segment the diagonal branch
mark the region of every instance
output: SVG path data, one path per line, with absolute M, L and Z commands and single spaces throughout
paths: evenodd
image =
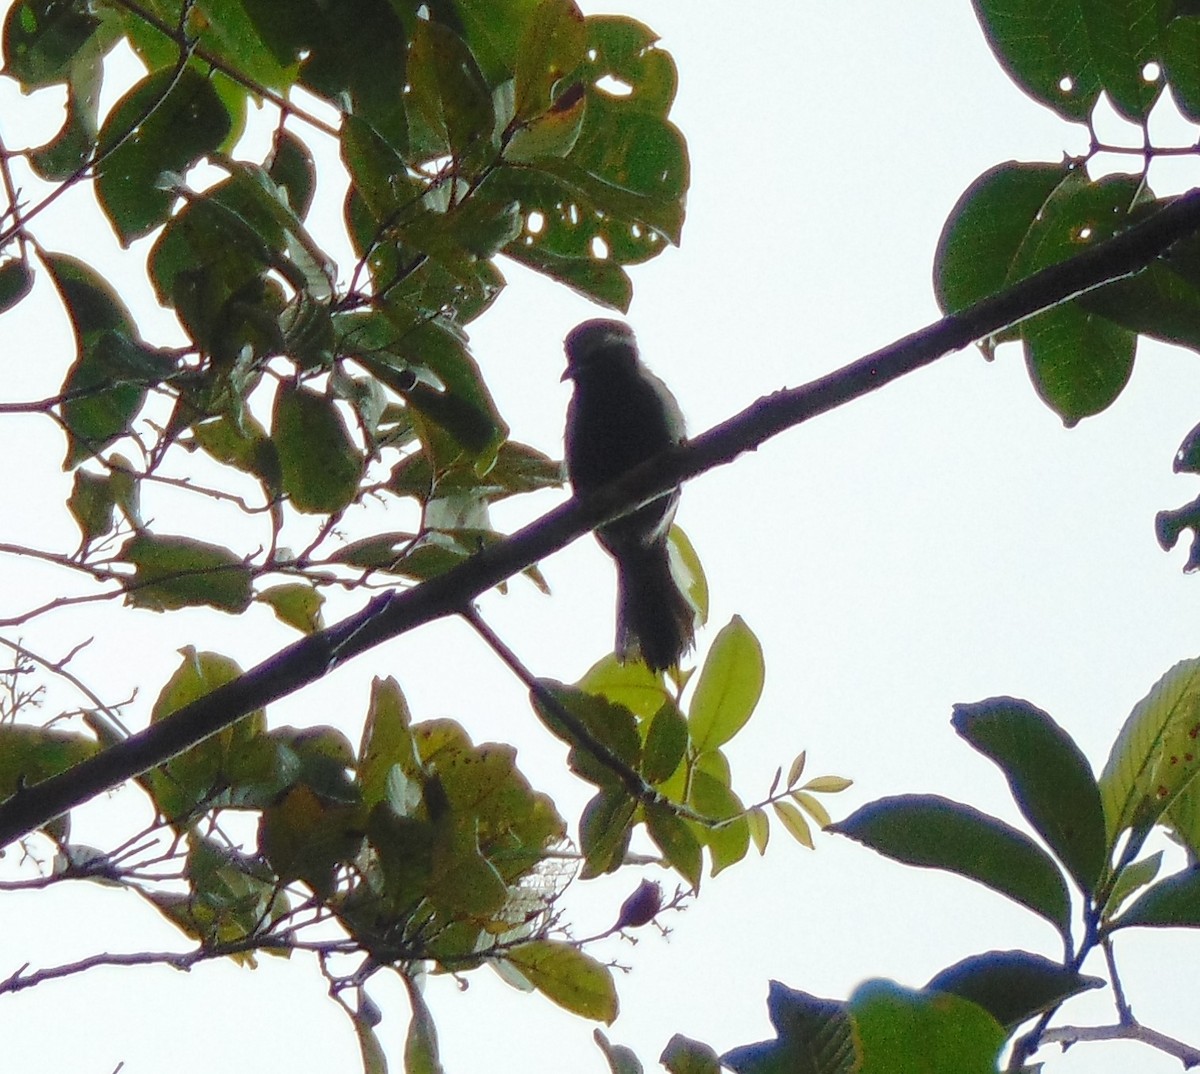
M 348 659 L 430 621 L 461 612 L 478 596 L 597 526 L 718 465 L 726 464 L 781 432 L 876 389 L 935 360 L 1082 293 L 1139 271 L 1177 240 L 1200 230 L 1200 191 L 1185 194 L 1138 225 L 961 312 L 954 314 L 802 387 L 776 392 L 687 443 L 647 462 L 583 500 L 573 499 L 443 574 L 410 589 L 385 593 L 339 624 L 298 641 L 245 674 L 81 764 L 19 792 L 0 805 L 0 847 L 103 792 L 158 765 L 226 727 L 245 714 L 306 686 Z

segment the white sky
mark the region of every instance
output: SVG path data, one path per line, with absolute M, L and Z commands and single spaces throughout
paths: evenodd
M 775 768 L 806 747 L 811 772 L 852 776 L 855 788 L 828 803 L 836 817 L 887 793 L 938 792 L 1020 823 L 998 771 L 957 740 L 948 723 L 952 703 L 1008 693 L 1049 710 L 1099 768 L 1128 710 L 1176 660 L 1196 655 L 1200 581 L 1182 576 L 1183 551 L 1165 556 L 1153 542 L 1153 513 L 1193 498 L 1194 482 L 1170 471 L 1178 443 L 1200 417 L 1194 355 L 1142 344 L 1131 385 L 1110 411 L 1069 432 L 1036 398 L 1016 348 L 1003 348 L 995 364 L 964 352 L 810 424 L 687 486 L 679 516 L 708 570 L 714 612 L 702 649 L 732 614 L 741 614 L 764 642 L 768 684 L 758 713 L 731 748 L 736 788 L 747 802 L 764 796 Z M 1084 148 L 1083 135 L 1021 95 L 991 58 L 967 3 L 764 3 L 733 18 L 726 4 L 633 0 L 612 6 L 655 27 L 680 68 L 675 120 L 689 140 L 693 178 L 682 247 L 635 271 L 634 323 L 647 361 L 673 388 L 697 433 L 779 387 L 802 384 L 937 318 L 929 274 L 940 226 L 961 192 L 983 170 L 1006 159 L 1053 160 Z M 774 826 L 770 850 L 711 880 L 665 941 L 646 930 L 635 947 L 613 939 L 592 953 L 633 965 L 619 980 L 623 1012 L 608 1036 L 635 1049 L 649 1069 L 676 1030 L 725 1049 L 771 1036 L 764 1005 L 768 978 L 826 997 L 843 997 L 869 975 L 919 986 L 943 966 L 994 947 L 1057 953 L 1051 927 L 1003 898 L 950 876 L 898 867 L 853 844 L 826 836 L 810 854 Z M 354 1070 L 357 1044 L 313 966 L 301 957 L 249 971 L 207 964 L 186 975 L 159 969 L 103 970 L 0 1001 L 6 1068 L 88 1073 L 229 1069 Z M 270 712 L 273 723 L 336 724 L 357 741 L 371 675 L 395 674 L 419 718 L 454 716 L 476 737 L 515 741 L 525 773 L 574 821 L 589 792 L 561 775 L 561 752 L 539 728 L 518 685 L 461 623 L 442 623 L 388 645 Z M 118 698 L 141 686 L 130 719 L 142 721 L 183 643 L 222 650 L 249 666 L 295 637 L 261 610 L 240 619 L 197 611 L 164 616 L 83 608 L 29 627 L 24 637 L 53 656 L 95 633 L 76 670 Z M 506 265 L 511 287 L 472 331 L 472 343 L 515 438 L 559 455 L 565 397 L 561 337 L 597 309 L 562 288 Z M 479 971 L 465 993 L 441 979 L 428 988 L 447 1071 L 605 1071 L 588 1025 Z M 573 680 L 612 644 L 613 577 L 608 560 L 588 538 L 542 564 L 555 595 L 546 599 L 521 580 L 481 602 L 484 613 L 538 674 Z M 91 886 L 0 898 L 0 973 L 74 960 L 91 952 L 181 947 L 179 936 L 132 897 Z M 78 538 L 54 483 L 63 444 L 49 421 L 0 423 L 0 465 L 9 495 L 0 540 L 69 549 Z M 1118 939 L 1127 992 L 1142 1021 L 1195 1043 L 1194 939 L 1175 930 Z M 33 398 L 56 390 L 70 352 L 65 324 L 49 301 L 0 321 L 7 397 Z M 79 253 L 129 281 L 102 223 L 92 230 L 87 199 L 76 198 L 36 224 L 47 245 Z M 1135 1045 L 1106 1045 L 1043 1053 L 1051 1071 L 1175 1071 L 1177 1063 Z M 607 926 L 636 877 L 574 885 L 566 899 L 581 936 Z M 9 610 L 35 603 L 61 579 L 26 563 L 0 561 Z M 407 1008 L 400 988 L 373 986 L 393 1070 L 400 1070 Z M 137 803 L 132 790 L 79 819 L 77 837 L 102 842 Z M 495 512 L 498 524 L 514 528 L 562 499 L 549 493 Z M 1113 1021 L 1106 995 L 1071 1007 L 1074 1020 Z M 32 108 L 0 84 L 6 138 L 14 108 Z M 142 316 L 169 331 L 143 286 Z M 336 214 L 342 191 L 318 187 Z

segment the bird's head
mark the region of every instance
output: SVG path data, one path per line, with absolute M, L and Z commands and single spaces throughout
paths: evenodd
M 577 378 L 580 373 L 601 364 L 623 359 L 636 361 L 638 352 L 635 336 L 631 328 L 623 322 L 610 319 L 594 319 L 582 323 L 572 330 L 565 339 L 564 347 L 567 357 L 567 368 L 561 380 Z

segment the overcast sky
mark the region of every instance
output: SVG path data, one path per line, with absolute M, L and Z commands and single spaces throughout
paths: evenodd
M 763 640 L 768 680 L 759 712 L 731 748 L 736 789 L 746 801 L 764 797 L 775 767 L 807 748 L 810 772 L 851 776 L 856 786 L 828 804 L 836 817 L 885 794 L 935 791 L 1020 823 L 998 771 L 955 738 L 948 721 L 952 704 L 1011 693 L 1044 707 L 1078 740 L 1098 772 L 1128 711 L 1175 661 L 1200 654 L 1200 584 L 1154 544 L 1153 514 L 1196 495 L 1193 479 L 1171 474 L 1172 455 L 1200 414 L 1195 355 L 1142 343 L 1131 385 L 1110 411 L 1070 431 L 1035 397 L 1018 350 L 1006 346 L 993 364 L 965 351 L 777 439 L 755 454 L 688 484 L 679 514 L 708 571 L 713 613 L 700 650 L 735 613 Z M 1008 159 L 1052 161 L 1085 148 L 1082 136 L 1017 91 L 990 56 L 967 0 L 934 4 L 769 2 L 733 12 L 727 4 L 634 0 L 612 8 L 652 25 L 680 67 L 675 120 L 690 142 L 692 182 L 682 246 L 634 272 L 633 323 L 647 361 L 672 387 L 697 433 L 779 387 L 800 385 L 936 319 L 929 273 L 940 227 L 963 189 L 983 170 Z M 676 1030 L 723 1049 L 771 1036 L 764 1004 L 768 979 L 837 999 L 871 975 L 918 987 L 942 967 L 993 947 L 1057 953 L 1051 926 L 998 896 L 951 877 L 895 866 L 852 843 L 823 836 L 812 854 L 775 827 L 769 851 L 709 881 L 665 941 L 646 930 L 635 946 L 614 939 L 593 953 L 633 967 L 619 979 L 623 1012 L 608 1035 L 634 1048 L 649 1067 Z M 353 1070 L 355 1039 L 311 964 L 299 957 L 251 971 L 226 968 L 103 970 L 0 1001 L 0 1034 L 9 1068 L 90 1073 L 228 1069 Z M 419 718 L 453 716 L 477 739 L 513 740 L 530 780 L 553 791 L 572 823 L 589 792 L 561 775 L 561 753 L 531 716 L 522 690 L 463 624 L 443 623 L 385 646 L 270 712 L 273 723 L 336 724 L 357 741 L 371 675 L 395 674 Z M 515 438 L 558 456 L 566 397 L 560 340 L 576 322 L 602 312 L 555 284 L 505 265 L 511 287 L 471 331 L 472 343 Z M 293 639 L 267 617 L 82 611 L 31 626 L 27 638 L 54 654 L 95 633 L 78 666 L 120 698 L 140 686 L 130 721 L 142 721 L 184 643 L 229 652 L 247 667 Z M 447 1071 L 605 1071 L 587 1024 L 482 972 L 464 993 L 444 979 L 428 987 Z M 543 563 L 552 598 L 520 580 L 481 608 L 537 673 L 571 681 L 611 646 L 614 593 L 610 563 L 588 537 Z M 111 951 L 178 947 L 179 936 L 131 897 L 92 886 L 0 898 L 0 974 Z M 47 474 L 57 472 L 63 443 L 50 422 L 5 421 L 0 436 L 8 500 L 0 540 L 71 548 L 78 537 Z M 1118 939 L 1127 992 L 1140 1019 L 1166 1033 L 1196 1040 L 1193 937 L 1168 931 Z M 57 390 L 70 350 L 67 329 L 44 290 L 42 307 L 18 310 L 0 321 L 0 350 L 12 396 L 30 399 Z M 36 228 L 50 246 L 78 253 L 134 283 L 103 223 L 87 224 L 88 201 L 75 195 Z M 1138 1046 L 1110 1044 L 1042 1054 L 1052 1071 L 1175 1071 L 1178 1064 Z M 581 936 L 609 925 L 635 877 L 573 885 L 565 902 Z M 372 987 L 394 1070 L 400 1070 L 407 1006 L 399 988 Z M 0 560 L 0 579 L 20 608 L 53 591 L 57 576 Z M 46 134 L 56 126 L 53 95 L 30 103 L 0 85 L 5 134 L 16 107 Z M 108 839 L 137 793 L 127 790 L 81 820 L 80 832 Z M 549 493 L 498 510 L 497 522 L 515 528 L 563 498 Z M 1113 1021 L 1107 995 L 1071 1007 L 1077 1020 Z M 331 233 L 343 194 L 333 181 L 317 189 Z M 171 331 L 142 284 L 139 318 Z

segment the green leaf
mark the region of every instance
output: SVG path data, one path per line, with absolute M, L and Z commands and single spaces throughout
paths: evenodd
M 360 1054 L 364 1074 L 388 1074 L 388 1069 L 385 1050 L 375 1031 L 379 1018 L 361 1009 L 349 1013 L 360 1048 Z
M 820 998 L 801 991 L 788 988 L 777 981 L 770 981 L 767 1005 L 770 1020 L 777 1032 L 776 1039 L 733 1049 L 720 1057 L 721 1063 L 739 1074 L 856 1074 L 862 1069 L 858 1037 L 845 1003 Z
M 1042 207 L 1069 173 L 1067 164 L 1029 164 L 1008 162 L 983 173 L 966 190 L 951 211 L 939 239 L 934 266 L 934 287 L 941 310 L 946 314 L 958 312 L 1004 289 L 1010 282 L 1013 263 Z
M 668 1042 L 659 1058 L 660 1064 L 664 1066 L 670 1074 L 720 1074 L 720 1057 L 709 1045 L 685 1037 L 676 1032 Z
M 151 712 L 151 722 L 158 722 L 174 712 L 237 678 L 243 673 L 241 667 L 233 659 L 217 653 L 198 651 L 193 646 L 185 646 L 180 652 L 182 656 L 181 664 L 161 690 Z M 261 720 L 264 716 L 262 710 L 255 710 L 249 717 Z
M 1047 854 L 1025 835 L 998 820 L 970 807 L 934 795 L 909 795 L 881 799 L 863 807 L 844 820 L 831 826 L 830 831 L 849 837 L 897 861 L 921 867 L 943 869 L 969 878 L 1017 901 L 1050 921 L 1065 937 L 1070 928 L 1070 902 L 1063 877 Z
M 770 829 L 768 816 L 760 807 L 754 807 L 747 814 L 747 819 L 750 835 L 756 848 L 761 855 L 765 854 L 769 839 Z
M 183 872 L 190 888 L 191 902 L 187 915 L 178 917 L 175 922 L 192 934 L 207 942 L 234 942 L 247 938 L 267 922 L 277 921 L 288 909 L 287 899 L 278 891 L 275 880 L 256 858 L 241 855 L 224 844 L 204 837 L 192 830 L 187 833 L 188 852 Z M 248 960 L 253 960 L 253 951 L 241 953 Z
M 926 986 L 927 991 L 949 993 L 970 1001 L 990 1013 L 995 1020 L 1011 1033 L 1020 1024 L 1086 990 L 1104 987 L 1107 982 L 1100 978 L 1084 975 L 1039 955 L 1021 951 L 992 951 L 985 954 L 972 956 L 938 973 Z
M 700 843 L 689 824 L 668 806 L 647 803 L 644 807 L 647 829 L 651 838 L 661 851 L 667 863 L 674 869 L 695 889 L 699 888 L 702 870 L 702 853 Z
M 1136 335 L 1098 315 L 1087 313 L 1077 306 L 1061 306 L 1037 316 L 1022 327 L 1027 367 L 1038 394 L 1062 419 L 1066 427 L 1072 427 L 1082 419 L 1107 409 L 1128 383 L 1135 359 Z
M 324 624 L 321 610 L 325 600 L 324 595 L 308 583 L 283 583 L 266 589 L 256 595 L 255 599 L 270 606 L 281 621 L 306 634 L 321 630 Z
M 471 458 L 478 474 L 485 474 L 494 462 L 508 431 L 495 406 L 478 365 L 471 355 L 460 330 L 440 319 L 421 318 L 414 322 L 406 311 L 389 306 L 388 314 L 398 332 L 397 351 L 414 370 L 427 370 L 441 386 L 440 391 L 421 381 L 405 384 L 394 381 L 386 374 L 396 372 L 390 363 L 362 356 L 363 365 L 400 394 L 412 408 L 447 432 Z
M 85 550 L 95 540 L 113 531 L 115 500 L 109 476 L 93 474 L 81 469 L 75 472 L 72 491 L 67 501 L 68 508 L 81 530 L 81 548 Z
M 170 69 L 152 73 L 135 86 L 115 105 L 99 134 L 98 151 L 101 160 L 96 181 L 97 198 L 125 247 L 165 222 L 178 195 L 174 187 L 193 164 L 219 147 L 232 127 L 229 115 L 208 79 L 190 66 L 178 74 Z
M 247 564 L 229 549 L 184 537 L 165 536 L 142 532 L 131 538 L 120 549 L 119 558 L 135 567 L 134 577 L 125 585 L 126 601 L 130 605 L 158 611 L 171 610 L 189 606 L 207 605 L 232 613 L 243 612 L 252 600 L 251 571 Z
M 616 871 L 623 863 L 623 859 L 629 845 L 637 802 L 622 788 L 603 789 L 587 803 L 580 820 L 580 848 L 584 858 L 581 878 L 586 879 Z
M 506 956 L 540 992 L 555 1003 L 574 1014 L 611 1024 L 618 1014 L 618 1000 L 610 969 L 572 946 L 563 942 L 540 940 L 519 945 L 509 950 Z
M 1039 270 L 1069 258 L 1120 230 L 1147 193 L 1131 176 L 1109 176 L 1092 183 L 1082 169 L 1074 166 L 1005 164 L 982 175 L 956 204 L 942 235 L 936 260 L 935 283 L 943 309 L 953 313 Z M 996 342 L 1020 336 L 1024 340 L 1026 361 L 1037 392 L 1070 425 L 1109 406 L 1123 388 L 1132 370 L 1136 338 L 1133 332 L 1091 311 L 1104 308 L 1102 298 L 1059 305 L 984 343 L 986 353 Z M 1116 291 L 1109 303 L 1116 310 L 1122 292 Z M 1179 299 L 1171 309 L 1176 322 L 1181 314 Z
M 733 738 L 749 719 L 761 695 L 765 674 L 761 645 L 755 635 L 740 617 L 735 616 L 714 641 L 701 672 L 689 707 L 688 722 L 690 735 L 698 751 L 708 751 L 719 747 Z
M 1094 65 L 1103 89 L 1119 113 L 1132 122 L 1145 121 L 1165 85 L 1161 73 L 1152 79 L 1146 77 L 1147 65 L 1157 63 L 1161 59 L 1160 28 L 1166 22 L 1168 5 L 1158 0 L 1131 0 L 1117 5 L 1102 0 L 1078 0 Z
M 198 804 L 211 801 L 213 795 L 229 783 L 231 761 L 244 755 L 265 730 L 265 715 L 263 709 L 256 709 L 214 735 L 139 778 L 162 814 L 173 823 L 183 821 Z M 151 723 L 163 721 L 180 709 L 239 677 L 243 673 L 236 661 L 219 653 L 198 651 L 191 645 L 181 649 L 181 663 L 161 690 L 151 710 Z
M 1107 863 L 1104 814 L 1099 789 L 1086 757 L 1073 740 L 1048 714 L 1025 701 L 1001 697 L 970 705 L 955 705 L 952 723 L 957 733 L 1001 768 L 1022 814 L 1053 850 L 1086 894 L 1092 895 Z
M 357 0 L 353 18 L 347 18 L 319 3 L 304 3 L 299 27 L 283 26 L 292 16 L 292 4 L 283 16 L 277 7 L 258 0 L 248 9 L 262 12 L 255 20 L 264 39 L 273 42 L 272 49 L 277 54 L 307 52 L 301 70 L 301 84 L 336 105 L 339 111 L 362 116 L 398 147 L 406 146 L 409 138 L 405 113 L 408 35 L 396 7 L 385 0 Z
M 276 131 L 270 156 L 266 164 L 267 174 L 276 185 L 286 192 L 289 206 L 299 220 L 305 217 L 312 203 L 316 182 L 316 169 L 310 149 L 303 141 L 287 130 Z
M 564 158 L 576 147 L 586 116 L 586 99 L 581 83 L 576 82 L 563 88 L 555 102 L 542 113 L 510 127 L 503 151 L 504 160 L 513 164 L 534 164 L 548 158 Z
M 1149 827 L 1178 797 L 1200 768 L 1200 753 L 1196 745 L 1200 729 L 1200 658 L 1179 662 L 1161 678 L 1131 712 L 1114 743 L 1099 782 L 1110 845 L 1125 830 L 1135 827 Z
M 436 853 L 463 859 L 467 870 L 477 870 L 478 847 L 484 849 L 488 866 L 499 874 L 504 884 L 515 884 L 542 860 L 545 848 L 565 836 L 565 825 L 548 797 L 535 793 L 516 767 L 516 751 L 510 746 L 491 742 L 475 746 L 461 726 L 447 719 L 424 722 L 411 730 L 422 762 L 422 770 L 406 774 L 423 785 L 425 813 L 439 825 L 456 825 L 451 834 L 440 829 Z M 393 794 L 394 770 L 389 773 L 389 799 Z M 481 873 L 479 882 L 487 886 L 492 881 Z M 446 900 L 458 897 L 452 892 L 444 892 Z M 505 902 L 505 892 L 499 892 L 501 905 Z
M 1116 878 L 1103 909 L 1105 920 L 1113 917 L 1119 910 L 1122 905 L 1134 892 L 1152 882 L 1160 870 L 1164 852 L 1160 850 L 1123 868 Z
M 19 0 L 9 8 L 3 30 L 3 54 L 5 73 L 18 81 L 25 92 L 67 81 L 83 55 L 91 59 L 93 53 L 85 47 L 96 38 L 107 46 L 112 44 L 115 33 L 85 5 L 51 0 Z
M 468 497 L 489 504 L 514 496 L 547 488 L 560 488 L 564 482 L 561 463 L 526 445 L 506 439 L 499 449 L 495 463 L 486 473 L 480 474 L 475 466 L 463 461 L 436 474 L 427 453 L 415 453 L 404 457 L 393 469 L 387 484 L 388 490 L 400 496 L 411 496 L 426 504 L 435 498 L 463 499 Z
M 514 244 L 505 250 L 506 255 L 532 269 L 564 284 L 585 297 L 614 310 L 626 313 L 632 299 L 632 284 L 627 273 L 620 267 L 606 260 L 588 260 L 589 255 L 566 257 L 540 246 Z M 589 220 L 586 215 L 581 214 L 581 219 Z
M 221 369 L 236 372 L 238 363 L 280 352 L 286 347 L 281 319 L 289 305 L 281 283 L 265 276 L 272 269 L 298 294 L 290 308 L 288 327 L 296 337 L 309 317 L 320 328 L 320 306 L 330 298 L 333 268 L 262 167 L 221 158 L 220 163 L 230 177 L 189 200 L 168 223 L 150 253 L 149 270 L 159 301 L 176 309 L 188 332 L 201 348 L 211 353 Z
M 1173 99 L 1184 116 L 1193 123 L 1200 119 L 1200 20 L 1193 12 L 1180 15 L 1170 21 L 1160 35 L 1162 65 Z
M 542 684 L 557 703 L 561 705 L 605 748 L 634 772 L 640 768 L 642 745 L 633 714 L 623 707 L 551 680 L 542 680 Z M 568 762 L 573 771 L 602 787 L 617 783 L 617 776 L 609 767 L 596 760 L 589 745 L 577 739 L 574 733 L 562 721 L 558 713 L 541 699 L 536 692 L 532 695 L 536 713 L 545 725 L 557 736 L 572 746 Z
M 700 625 L 707 623 L 709 611 L 709 592 L 707 580 L 701 563 L 693 545 L 681 527 L 673 524 L 668 532 L 668 543 L 678 559 L 673 558 L 673 562 L 681 567 L 682 583 L 683 589 L 696 612 Z
M 225 59 L 238 71 L 256 83 L 278 91 L 288 90 L 294 81 L 296 72 L 293 65 L 280 62 L 266 44 L 253 17 L 248 11 L 253 6 L 238 0 L 197 0 L 196 9 L 204 17 L 199 23 L 199 45 Z M 276 9 L 274 22 L 303 15 L 297 11 Z
M 155 351 L 116 332 L 104 331 L 91 335 L 80 358 L 69 371 L 62 390 L 68 398 L 61 406 L 63 422 L 68 431 L 68 449 L 64 470 L 80 461 L 99 453 L 102 448 L 130 431 L 133 419 L 140 413 L 150 386 L 157 384 L 170 369 L 170 363 Z
M 279 796 L 262 812 L 259 827 L 259 849 L 283 883 L 301 878 L 319 895 L 327 899 L 333 894 L 338 866 L 353 860 L 360 853 L 363 841 L 360 811 L 354 806 L 328 800 L 303 783 L 298 783 Z
M 67 311 L 75 338 L 77 357 L 63 384 L 63 393 L 71 396 L 62 406 L 62 417 L 68 429 L 68 450 L 64 468 L 69 469 L 127 431 L 133 416 L 140 411 L 148 385 L 158 383 L 174 364 L 139 342 L 131 315 L 113 289 L 94 269 L 73 257 L 48 252 L 40 254 Z
M 1131 375 L 1136 343 L 1135 334 L 1089 311 L 1077 302 L 1055 307 L 1020 324 L 1029 373 L 1040 396 L 1061 416 L 1068 426 L 1105 409 L 1118 396 Z M 1010 280 L 1021 279 L 1045 267 L 1062 262 L 1112 236 L 1129 222 L 1129 217 L 1149 195 L 1135 176 L 1106 176 L 1092 183 L 1080 168 L 1068 173 L 1035 216 L 1011 266 Z
M 23 786 L 39 783 L 78 764 L 92 756 L 98 751 L 98 744 L 94 738 L 76 733 L 6 722 L 0 724 L 0 801 L 9 798 Z
M 520 52 L 527 44 L 530 24 L 545 14 L 540 0 L 508 0 L 505 6 L 505 19 L 496 18 L 494 0 L 457 0 L 456 14 L 464 38 L 490 83 L 495 84 L 509 77 L 519 61 Z
M 993 1074 L 1007 1034 L 990 1014 L 972 1002 L 946 993 L 927 994 L 910 990 L 889 981 L 875 980 L 859 985 L 848 1003 L 861 1047 L 863 1071 L 919 1070 L 924 1074 Z
M 1193 279 L 1174 271 L 1178 262 L 1172 257 L 1166 260 L 1153 262 L 1134 276 L 1119 280 L 1080 296 L 1076 303 L 1084 309 L 1099 315 L 1129 331 L 1200 351 L 1200 294 Z M 1177 247 L 1170 252 L 1174 255 L 1181 249 Z
M 718 826 L 702 828 L 703 837 L 711 856 L 711 875 L 715 876 L 724 869 L 743 859 L 748 851 L 750 840 L 750 827 L 745 815 L 745 808 L 739 797 L 722 782 L 702 770 L 692 773 L 689 790 L 689 805 L 704 817 L 727 822 Z
M 688 741 L 688 731 L 687 722 L 674 704 L 666 701 L 650 721 L 643 750 L 642 775 L 651 784 L 661 783 L 670 777 L 682 762 Z
M 583 15 L 571 0 L 541 0 L 527 24 L 514 58 L 513 70 L 515 115 L 522 119 L 541 114 L 550 109 L 562 79 L 573 72 L 583 61 L 587 36 Z
M 1200 869 L 1192 867 L 1158 881 L 1135 900 L 1133 904 L 1113 923 L 1112 929 L 1136 926 L 1149 927 L 1181 927 L 1200 928 Z
M 358 775 L 364 803 L 371 806 L 388 798 L 389 777 L 393 768 L 397 766 L 406 777 L 417 780 L 422 776 L 422 765 L 411 729 L 411 714 L 402 690 L 394 678 L 376 678 L 372 681 L 371 696 L 363 731 L 358 768 Z M 404 816 L 409 809 L 395 807 L 398 803 L 392 803 L 396 813 Z
M 21 258 L 13 258 L 0 263 L 0 314 L 14 307 L 32 290 L 34 275 L 27 261 Z
M 356 190 L 377 224 L 381 225 L 390 218 L 406 219 L 423 210 L 422 185 L 409 175 L 404 159 L 392 144 L 360 117 L 350 115 L 345 117 L 340 130 L 340 154 Z M 374 232 L 370 237 L 373 242 L 383 236 Z
M 341 414 L 333 400 L 302 386 L 283 384 L 276 395 L 272 424 L 272 437 L 279 455 L 282 487 L 296 509 L 304 513 L 337 514 L 354 501 L 363 471 L 362 454 L 350 437 Z
M 443 1068 L 440 1062 L 437 1032 L 431 1012 L 422 995 L 418 983 L 405 973 L 404 980 L 410 1002 L 411 1014 L 404 1050 L 405 1074 L 443 1074 Z
M 593 1032 L 593 1038 L 604 1055 L 609 1066 L 610 1074 L 644 1074 L 644 1068 L 634 1052 L 626 1046 L 612 1044 L 600 1029 L 596 1028 Z
M 268 491 L 277 490 L 279 483 L 279 464 L 275 447 L 262 426 L 252 414 L 242 410 L 239 421 L 229 414 L 193 425 L 190 430 L 192 439 L 211 457 L 221 463 L 257 477 Z
M 628 88 L 627 96 L 623 98 L 633 110 L 665 115 L 673 103 L 678 83 L 678 74 L 671 54 L 657 46 L 659 38 L 648 26 L 632 18 L 616 15 L 591 16 L 587 21 L 588 39 L 589 56 L 594 80 L 611 77 Z
M 642 720 L 654 717 L 671 698 L 663 683 L 662 676 L 651 672 L 642 661 L 621 662 L 614 654 L 608 654 L 592 666 L 576 684 L 577 688 L 586 693 L 602 697 L 629 710 Z
M 407 65 L 408 86 L 407 104 L 411 121 L 415 112 L 436 140 L 434 144 L 439 151 L 448 152 L 460 160 L 469 155 L 487 154 L 492 149 L 495 123 L 491 93 L 466 43 L 448 27 L 431 19 L 417 19 L 413 26 Z
M 64 124 L 50 141 L 30 152 L 29 162 L 36 175 L 48 182 L 65 182 L 83 171 L 93 156 L 97 135 L 101 64 L 77 68 L 68 83 L 66 113 Z
M 1067 3 L 1047 4 L 1039 0 L 972 0 L 989 44 L 1001 65 L 1019 86 L 1034 98 L 1069 120 L 1082 121 L 1091 113 L 1103 85 L 1079 0 Z M 1116 8 L 1111 8 L 1112 16 L 1116 20 Z

